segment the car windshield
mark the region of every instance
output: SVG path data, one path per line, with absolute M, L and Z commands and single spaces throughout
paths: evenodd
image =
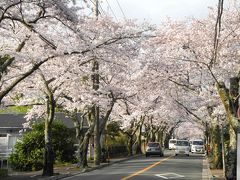
M 176 140 L 170 140 L 169 143 L 171 143 L 176 144 Z
M 151 147 L 158 147 L 159 145 L 159 143 L 148 143 L 148 146 Z
M 179 146 L 189 146 L 189 142 L 187 141 L 177 141 L 176 145 Z
M 193 145 L 203 145 L 203 141 L 193 141 Z

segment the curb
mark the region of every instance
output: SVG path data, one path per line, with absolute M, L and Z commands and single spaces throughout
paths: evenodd
M 72 176 L 79 175 L 77 174 L 82 174 L 88 172 L 98 169 L 100 169 L 111 165 L 114 164 L 122 162 L 133 159 L 143 156 L 143 154 L 139 154 L 141 155 L 137 155 L 131 156 L 126 158 L 111 162 L 107 164 L 102 164 L 102 165 L 100 164 L 99 166 L 93 167 L 88 168 L 76 173 L 71 174 L 71 173 L 66 174 L 62 174 L 54 176 L 44 178 L 44 177 L 38 179 L 41 180 L 57 180 Z
M 203 161 L 203 167 L 202 176 L 202 180 L 213 180 L 214 179 L 212 173 L 210 169 L 209 162 L 207 156 L 205 156 L 205 159 Z

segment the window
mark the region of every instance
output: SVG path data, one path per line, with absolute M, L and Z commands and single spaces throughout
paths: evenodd
M 203 141 L 193 141 L 193 145 L 203 145 Z

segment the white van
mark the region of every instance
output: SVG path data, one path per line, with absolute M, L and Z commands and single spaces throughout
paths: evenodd
M 170 139 L 169 142 L 169 150 L 173 150 L 172 149 L 174 150 L 175 148 L 175 144 L 176 146 L 177 139 Z
M 177 140 L 175 148 L 176 148 L 175 151 L 175 156 L 182 154 L 185 155 L 189 156 L 189 141 L 187 140 Z
M 191 140 L 190 147 L 190 151 L 193 153 L 205 153 L 204 143 L 203 140 L 199 139 L 200 140 Z

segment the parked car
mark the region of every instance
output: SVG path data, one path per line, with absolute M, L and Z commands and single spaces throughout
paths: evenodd
M 160 157 L 164 156 L 163 149 L 159 142 L 149 142 L 146 147 L 146 157 L 147 157 L 151 155 L 159 155 Z
M 175 144 L 176 146 L 177 139 L 170 139 L 169 142 L 169 150 L 174 150 L 175 148 Z
M 189 156 L 189 141 L 187 140 L 177 140 L 175 148 L 175 156 L 179 155 L 180 154 L 186 155 Z
M 204 143 L 203 140 L 192 140 L 191 143 L 190 147 L 190 151 L 193 153 L 205 153 Z

